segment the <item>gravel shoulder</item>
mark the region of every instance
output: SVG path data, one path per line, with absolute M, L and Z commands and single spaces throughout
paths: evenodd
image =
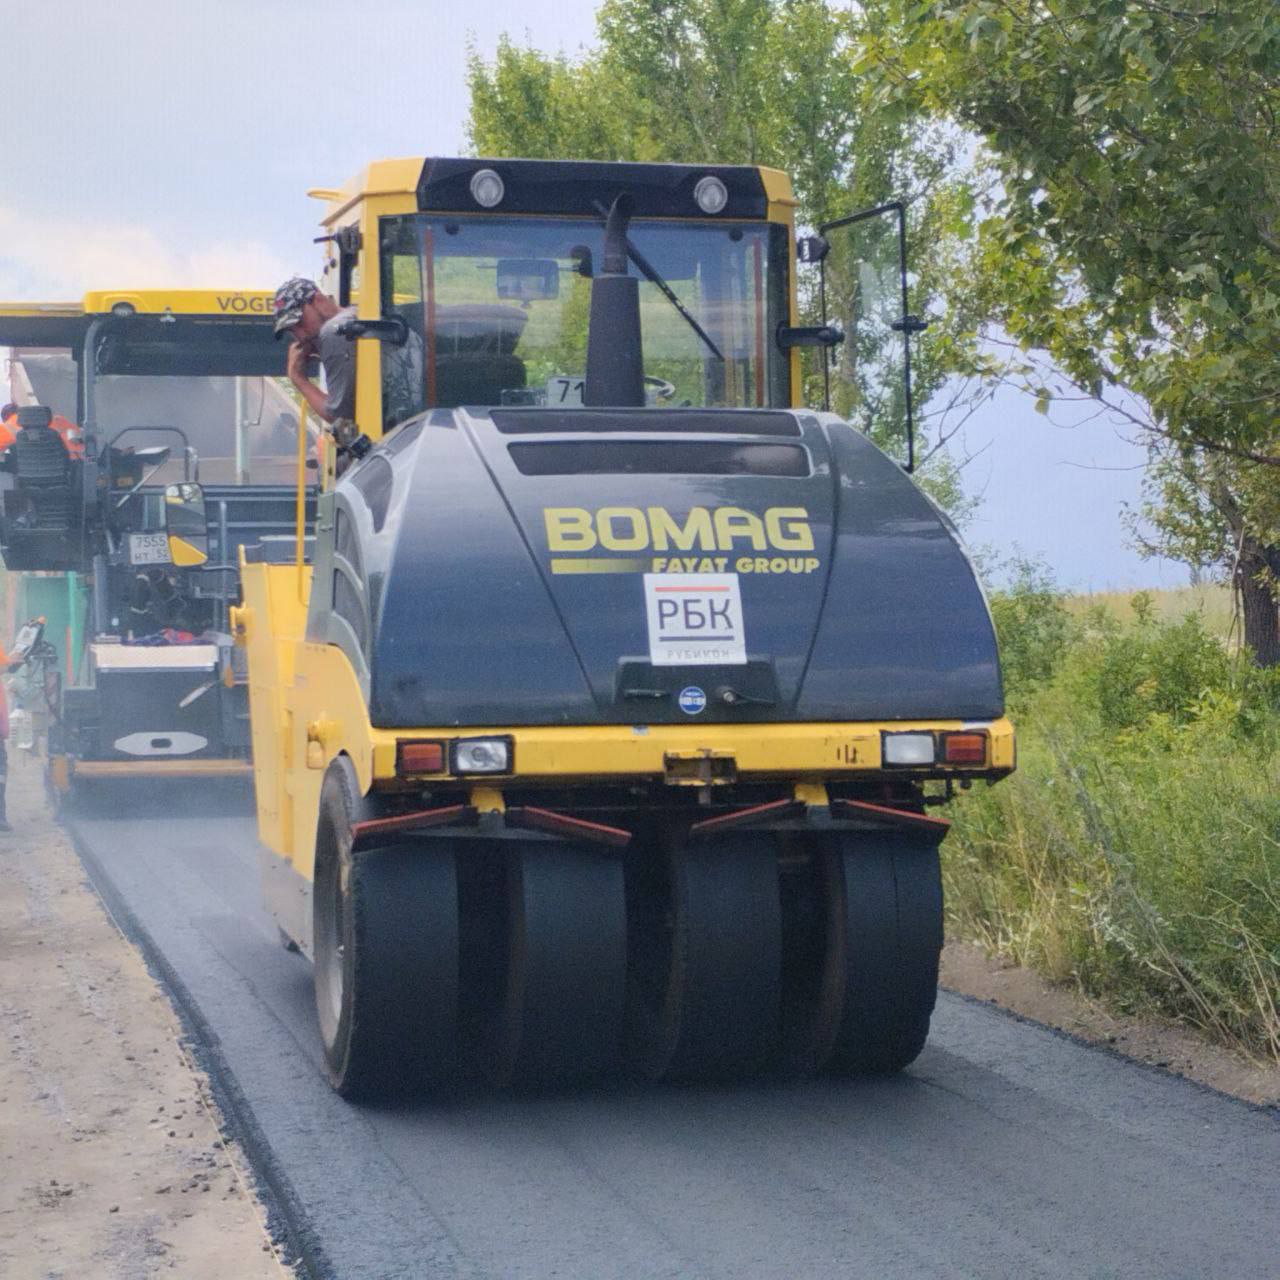
M 190 1280 L 292 1276 L 277 1254 L 243 1157 L 224 1134 L 205 1076 L 189 1060 L 173 1009 L 132 945 L 116 929 L 90 885 L 63 829 L 51 818 L 44 800 L 39 765 L 14 751 L 7 799 L 14 832 L 0 835 L 0 1018 L 5 1046 L 0 1055 L 0 1275 L 19 1278 L 180 1276 Z
M 1255 1061 L 1207 1040 L 1188 1027 L 1114 1014 L 1100 1004 L 1068 988 L 1050 983 L 1038 974 L 991 955 L 974 943 L 952 940 L 945 945 L 940 982 L 944 988 L 999 1007 L 1091 1043 L 1106 1046 L 1121 1054 L 1258 1105 L 1280 1107 L 1280 1064 Z

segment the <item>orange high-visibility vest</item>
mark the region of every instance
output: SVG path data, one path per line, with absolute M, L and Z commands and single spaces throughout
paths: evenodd
M 58 433 L 69 455 L 75 459 L 83 458 L 84 446 L 79 428 L 61 415 L 54 415 L 49 426 Z M 0 453 L 14 443 L 17 432 L 21 429 L 15 413 L 0 421 Z

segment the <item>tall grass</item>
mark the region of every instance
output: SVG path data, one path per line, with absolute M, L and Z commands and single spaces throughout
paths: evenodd
M 1261 1058 L 1280 1059 L 1280 679 L 1230 654 L 1197 614 L 1164 622 L 1142 601 L 1129 624 L 1097 607 L 1074 619 L 1044 581 L 1027 578 L 992 604 L 1011 663 L 1010 709 L 1019 730 L 1019 770 L 1013 777 L 958 804 L 944 865 L 951 929 L 1130 1012 L 1155 1012 L 1194 1024 L 1215 1038 Z
M 1177 621 L 1191 613 L 1198 613 L 1211 634 L 1226 636 L 1239 630 L 1233 593 L 1228 585 L 1207 583 L 1202 585 L 1173 589 L 1150 589 L 1134 592 L 1099 592 L 1063 597 L 1062 604 L 1067 613 L 1077 618 L 1083 618 L 1100 606 L 1123 624 L 1134 623 L 1144 612 L 1161 621 Z

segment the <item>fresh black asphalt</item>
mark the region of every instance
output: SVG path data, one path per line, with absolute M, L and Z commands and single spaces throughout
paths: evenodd
M 74 830 L 95 879 L 174 988 L 312 1274 L 355 1278 L 432 1277 L 684 1279 L 967 1277 L 1280 1277 L 1280 1118 L 944 992 L 929 1045 L 911 1070 L 891 1080 L 700 1088 L 615 1085 L 531 1098 L 480 1090 L 447 1101 L 383 1109 L 355 1108 L 331 1094 L 321 1072 L 308 963 L 283 949 L 260 904 L 255 827 L 247 816 L 79 820 Z

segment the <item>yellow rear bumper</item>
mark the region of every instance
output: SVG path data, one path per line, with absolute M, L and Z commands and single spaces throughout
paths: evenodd
M 373 779 L 390 780 L 396 777 L 396 743 L 413 740 L 451 741 L 471 737 L 510 737 L 514 744 L 514 772 L 506 776 L 522 780 L 664 778 L 672 758 L 701 753 L 734 761 L 737 777 L 836 778 L 883 770 L 882 732 L 984 730 L 990 741 L 984 764 L 894 768 L 885 771 L 902 775 L 987 776 L 1011 772 L 1015 764 L 1015 737 L 1012 725 L 1005 717 L 994 721 L 964 722 L 958 720 L 837 723 L 706 724 L 389 729 L 373 729 Z

